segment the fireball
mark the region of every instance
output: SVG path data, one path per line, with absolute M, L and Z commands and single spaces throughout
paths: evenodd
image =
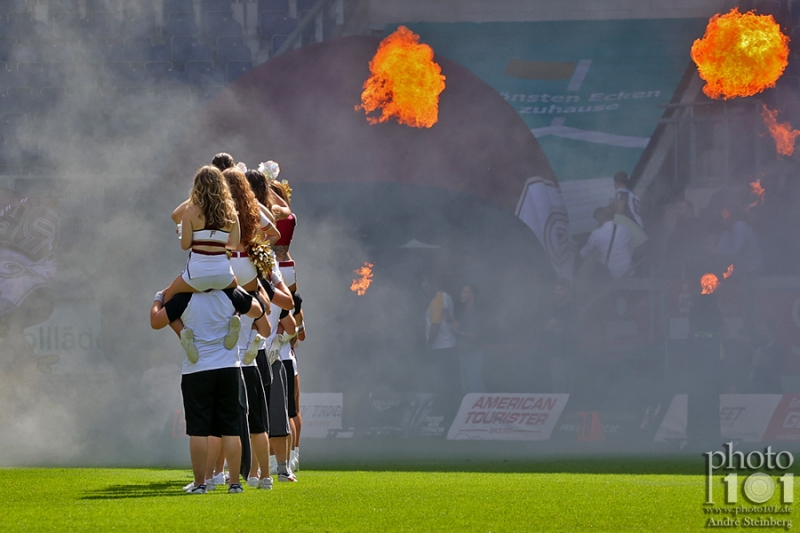
M 438 64 L 433 61 L 434 52 L 430 46 L 419 43 L 419 36 L 404 26 L 400 26 L 395 32 L 384 39 L 380 44 L 376 54 L 369 63 L 371 75 L 364 84 L 361 97 L 362 105 L 356 106 L 356 110 L 363 109 L 368 115 L 379 110 L 382 114 L 378 117 L 367 117 L 369 124 L 375 124 L 385 122 L 392 118 L 405 125 L 420 128 L 431 128 L 438 120 L 438 108 L 439 96 L 445 87 L 445 79 Z
M 713 293 L 719 286 L 719 281 L 718 277 L 714 274 L 710 273 L 706 273 L 701 277 L 700 281 L 701 289 L 702 289 L 701 294 L 705 295 Z
M 788 63 L 789 49 L 788 44 L 789 38 L 781 32 L 780 27 L 771 15 L 757 15 L 753 12 L 741 13 L 735 8 L 727 14 L 713 16 L 708 23 L 705 34 L 702 39 L 695 40 L 691 50 L 691 57 L 697 66 L 700 77 L 708 83 L 702 88 L 705 94 L 714 99 L 752 96 L 768 88 L 773 87 L 784 71 Z

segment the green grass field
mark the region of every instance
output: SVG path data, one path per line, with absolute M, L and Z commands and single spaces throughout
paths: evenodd
M 656 467 L 650 462 L 567 461 L 522 465 L 505 464 L 500 473 L 474 464 L 471 472 L 417 471 L 302 470 L 299 484 L 277 483 L 271 492 L 245 488 L 244 494 L 232 495 L 220 488 L 204 496 L 186 496 L 180 488 L 192 479 L 189 470 L 142 469 L 0 469 L 1 502 L 0 531 L 201 531 L 338 532 L 465 532 L 692 531 L 707 530 L 708 514 L 704 513 L 705 488 L 703 475 L 685 472 L 694 468 L 678 463 Z M 715 479 L 718 505 L 722 503 L 723 485 Z M 785 520 L 793 515 L 772 515 L 774 519 Z M 770 502 L 778 505 L 780 489 Z M 759 526 L 758 530 L 784 530 Z

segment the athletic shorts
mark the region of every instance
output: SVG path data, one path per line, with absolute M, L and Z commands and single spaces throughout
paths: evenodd
M 214 255 L 204 255 L 191 252 L 187 263 L 181 275 L 184 281 L 197 291 L 202 292 L 214 289 L 223 289 L 229 286 L 234 280 L 234 274 L 228 258 L 226 254 Z
M 192 436 L 239 436 L 241 431 L 240 419 L 242 408 L 239 400 L 242 383 L 239 368 L 229 367 L 182 375 L 181 388 L 183 399 L 186 423 L 186 434 Z
M 293 359 L 283 360 L 282 361 L 286 375 L 287 391 L 287 410 L 289 418 L 293 418 L 298 415 L 295 394 L 296 393 L 295 386 L 295 379 L 296 371 Z
M 245 256 L 246 257 L 231 257 L 230 262 L 232 270 L 236 277 L 238 285 L 243 286 L 248 284 L 258 276 L 258 272 L 255 266 L 252 262 L 249 257 Z
M 278 264 L 285 283 L 287 287 L 291 287 L 296 284 L 296 273 L 294 261 L 282 261 Z
M 249 431 L 251 435 L 269 432 L 269 421 L 264 387 L 257 366 L 242 367 L 247 396 L 248 410 L 248 421 Z
M 286 382 L 286 373 L 281 361 L 277 360 L 272 366 L 272 373 L 273 377 L 272 382 L 269 386 L 265 386 L 265 392 L 267 401 L 270 425 L 269 437 L 282 437 L 290 434 L 289 416 L 287 407 Z

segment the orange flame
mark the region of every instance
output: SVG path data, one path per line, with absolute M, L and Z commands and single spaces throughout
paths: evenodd
M 754 207 L 759 204 L 763 204 L 764 202 L 765 189 L 761 185 L 760 179 L 750 183 L 751 191 L 752 194 L 756 195 L 757 198 L 754 202 L 747 206 L 746 211 Z
M 761 114 L 768 128 L 771 135 L 775 141 L 778 154 L 787 156 L 791 156 L 794 151 L 795 138 L 800 135 L 800 131 L 793 129 L 790 123 L 786 122 L 780 123 L 777 120 L 777 110 L 770 110 L 766 105 L 762 104 L 763 108 Z
M 702 91 L 708 96 L 715 99 L 751 96 L 773 86 L 783 73 L 788 63 L 789 50 L 788 46 L 789 38 L 781 32 L 780 27 L 771 15 L 757 15 L 753 12 L 741 13 L 735 8 L 727 14 L 713 16 L 708 23 L 705 34 L 702 39 L 695 40 L 691 50 L 691 56 L 697 66 L 700 77 L 707 82 Z
M 700 284 L 702 289 L 701 294 L 705 295 L 707 294 L 711 294 L 718 288 L 719 284 L 719 280 L 717 276 L 711 273 L 706 273 L 701 277 Z
M 707 294 L 711 294 L 716 291 L 720 284 L 719 278 L 714 273 L 705 273 L 700 280 L 701 290 L 702 288 L 701 294 L 705 295 Z M 723 274 L 723 279 L 726 279 L 732 275 L 734 271 L 734 266 L 732 263 Z
M 430 46 L 419 43 L 419 36 L 404 26 L 400 26 L 396 31 L 381 42 L 375 56 L 370 62 L 371 77 L 365 81 L 361 97 L 362 105 L 356 106 L 356 110 L 364 109 L 367 114 L 380 110 L 381 117 L 366 117 L 370 124 L 382 123 L 394 118 L 401 124 L 419 128 L 423 127 L 430 128 L 438 121 L 438 109 L 439 95 L 445 88 L 445 79 L 438 64 L 433 61 L 434 52 Z
M 354 271 L 361 278 L 354 279 L 350 287 L 350 291 L 356 292 L 358 296 L 363 296 L 372 282 L 373 276 L 372 267 L 375 265 L 366 261 L 363 266 Z
M 732 263 L 727 269 L 725 273 L 723 273 L 723 279 L 726 279 L 732 275 L 734 271 L 734 266 Z

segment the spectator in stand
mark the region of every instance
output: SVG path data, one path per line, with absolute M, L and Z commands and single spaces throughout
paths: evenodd
M 762 269 L 762 257 L 756 234 L 750 225 L 745 221 L 741 210 L 723 209 L 721 213 L 721 226 L 722 230 L 715 251 L 723 257 L 725 263 L 734 264 L 736 273 L 751 275 L 757 275 Z
M 454 321 L 454 306 L 451 296 L 443 290 L 441 276 L 437 274 L 425 280 L 424 287 L 434 293 L 426 312 L 426 345 L 428 349 L 429 359 L 428 363 L 432 369 L 431 374 L 436 381 L 433 385 L 435 389 L 444 395 L 446 405 L 457 404 L 458 387 L 457 378 L 458 366 L 456 348 L 456 338 L 453 331 Z
M 756 330 L 758 342 L 753 351 L 752 366 L 750 377 L 750 392 L 757 394 L 783 394 L 783 389 L 781 378 L 784 368 L 786 357 L 785 349 L 776 341 L 775 322 L 761 319 L 756 326 Z
M 568 393 L 573 389 L 575 364 L 578 344 L 577 337 L 579 330 L 577 326 L 578 309 L 573 297 L 570 281 L 566 279 L 557 279 L 553 287 L 552 297 L 550 301 L 548 314 L 545 318 L 542 340 L 543 347 L 550 360 L 551 392 L 558 393 Z
M 627 227 L 614 223 L 614 213 L 608 208 L 600 207 L 595 210 L 593 215 L 598 224 L 598 228 L 592 231 L 585 245 L 580 252 L 581 257 L 585 259 L 591 256 L 599 263 L 607 267 L 612 279 L 616 280 L 629 274 L 632 268 L 631 234 Z
M 478 392 L 486 392 L 483 380 L 483 367 L 484 361 L 483 346 L 479 334 L 482 328 L 486 326 L 486 321 L 480 318 L 481 314 L 476 307 L 477 292 L 472 285 L 465 285 L 461 292 L 461 302 L 463 307 L 453 330 L 456 335 L 459 361 L 461 388 L 462 394 Z
M 616 215 L 622 215 L 627 217 L 638 225 L 642 230 L 644 228 L 640 212 L 640 200 L 636 194 L 631 190 L 627 173 L 620 171 L 614 175 L 615 196 L 610 206 Z

